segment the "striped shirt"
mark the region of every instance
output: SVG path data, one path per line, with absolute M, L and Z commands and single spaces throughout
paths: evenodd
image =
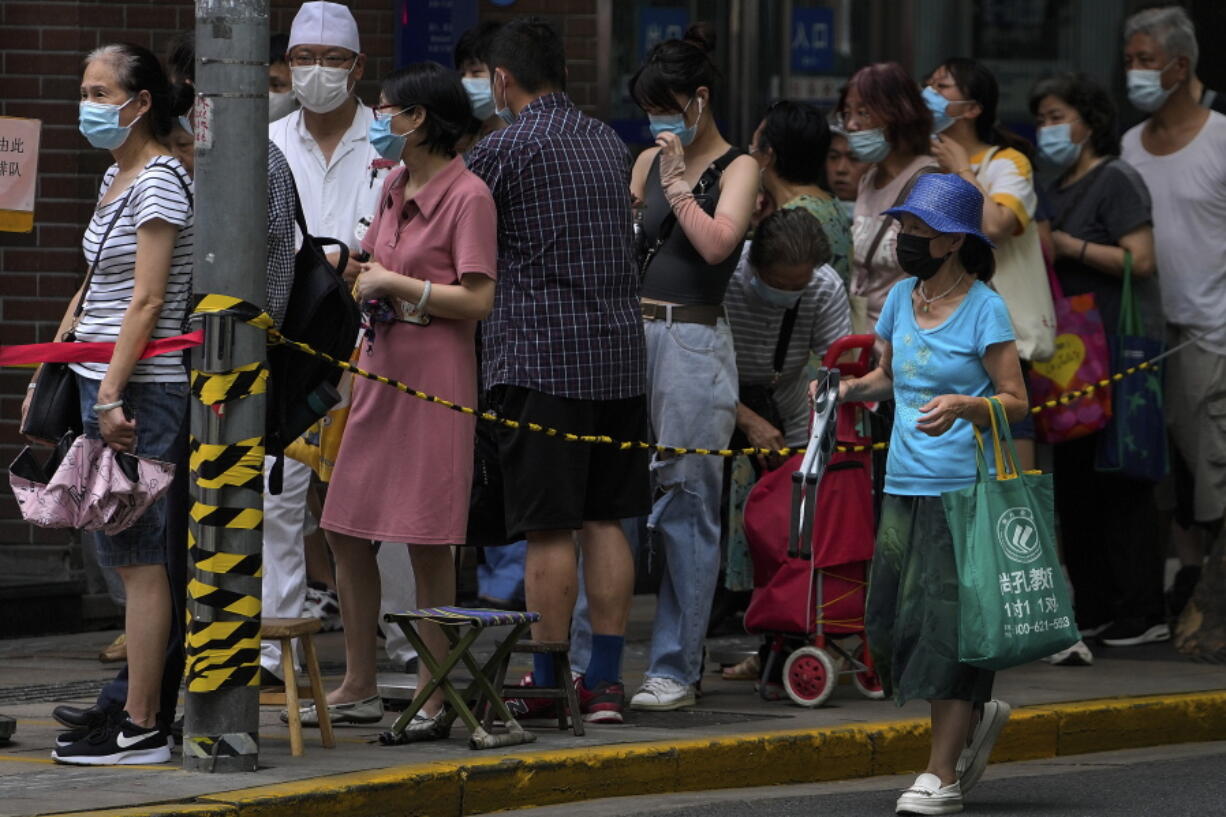
M 809 408 L 806 369 L 811 353 L 820 359 L 833 342 L 851 332 L 850 309 L 846 290 L 838 273 L 828 264 L 815 269 L 808 286 L 801 296 L 797 316 L 784 360 L 781 376 L 772 393 L 784 426 L 781 430 L 788 446 L 804 445 L 808 438 Z M 754 274 L 748 261 L 751 242 L 746 242 L 741 259 L 726 291 L 724 304 L 733 335 L 739 381 L 744 384 L 769 385 L 774 377 L 773 360 L 786 308 L 765 302 L 750 288 L 749 279 Z
M 97 207 L 84 235 L 83 248 L 87 267 L 98 261 L 76 330 L 77 340 L 91 342 L 115 342 L 134 291 L 138 227 L 157 218 L 179 227 L 167 280 L 163 307 L 149 340 L 180 335 L 192 289 L 193 247 L 193 209 L 188 191 L 192 181 L 180 163 L 171 156 L 158 156 L 151 160 L 134 180 L 128 192 L 121 193 L 113 200 Z M 183 382 L 187 379 L 180 354 L 167 354 L 138 361 L 128 382 Z M 108 363 L 73 363 L 70 368 L 85 377 L 98 380 L 104 378 Z M 104 175 L 98 201 L 106 195 L 119 169 L 113 164 Z M 116 221 L 102 247 L 100 243 L 112 220 Z

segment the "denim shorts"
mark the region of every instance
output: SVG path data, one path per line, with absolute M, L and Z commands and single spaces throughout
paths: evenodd
M 174 447 L 187 411 L 189 387 L 187 382 L 173 383 L 138 383 L 128 383 L 123 392 L 124 406 L 136 422 L 137 443 L 135 453 L 143 457 L 162 460 L 172 460 Z M 156 502 L 129 528 L 115 535 L 106 535 L 96 531 L 86 535 L 94 540 L 99 565 L 112 568 L 137 565 L 166 564 L 165 516 L 167 499 L 163 497 Z M 86 437 L 100 438 L 98 422 L 93 410 L 101 382 L 77 374 L 83 424 Z

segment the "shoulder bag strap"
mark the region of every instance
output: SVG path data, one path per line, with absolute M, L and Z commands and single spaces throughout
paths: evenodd
M 865 258 L 866 283 L 871 279 L 873 270 L 873 260 L 879 247 L 891 225 L 891 218 L 887 217 L 876 233 Z M 892 207 L 901 206 L 906 200 L 920 176 L 929 173 L 940 172 L 937 167 L 929 165 L 921 168 L 916 171 L 902 188 Z
M 774 353 L 772 364 L 775 380 L 781 375 L 800 306 L 799 301 L 795 306 L 791 307 L 784 313 Z
M 734 160 L 744 153 L 741 149 L 733 147 L 711 163 L 704 172 L 692 191 L 694 195 L 701 195 L 717 184 L 724 171 Z M 670 236 L 676 225 L 677 220 L 675 212 L 670 206 L 669 211 L 661 222 L 656 242 L 649 250 L 643 262 L 640 272 L 644 275 L 651 262 Z M 652 163 L 658 167 L 660 157 L 658 153 Z
M 134 181 L 120 201 L 112 218 L 101 238 L 98 245 L 97 251 L 88 271 L 82 286 L 81 294 L 73 314 L 74 325 L 82 313 L 90 285 L 108 238 L 120 217 L 125 210 L 133 192 Z
M 1136 336 L 1141 334 L 1141 324 L 1133 290 L 1133 258 L 1131 252 L 1125 249 L 1124 254 L 1123 277 L 1119 320 L 1117 330 L 1119 335 L 1124 336 L 1129 335 Z

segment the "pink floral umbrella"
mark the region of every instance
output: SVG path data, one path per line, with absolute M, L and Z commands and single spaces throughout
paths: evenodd
M 10 484 L 15 494 L 24 520 L 40 527 L 97 530 L 109 535 L 123 531 L 134 523 L 154 502 L 166 493 L 172 481 L 175 469 L 174 464 L 113 451 L 101 440 L 79 436 L 74 439 L 66 435 L 45 465 L 39 463 L 32 448 L 26 446 L 9 467 Z

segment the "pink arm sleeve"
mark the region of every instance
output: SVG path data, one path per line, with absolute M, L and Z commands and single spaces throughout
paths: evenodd
M 732 219 L 717 212 L 714 216 L 709 216 L 698 203 L 690 190 L 682 184 L 665 189 L 665 194 L 681 226 L 690 242 L 708 264 L 717 264 L 723 261 L 734 251 L 745 234 L 738 232 Z

